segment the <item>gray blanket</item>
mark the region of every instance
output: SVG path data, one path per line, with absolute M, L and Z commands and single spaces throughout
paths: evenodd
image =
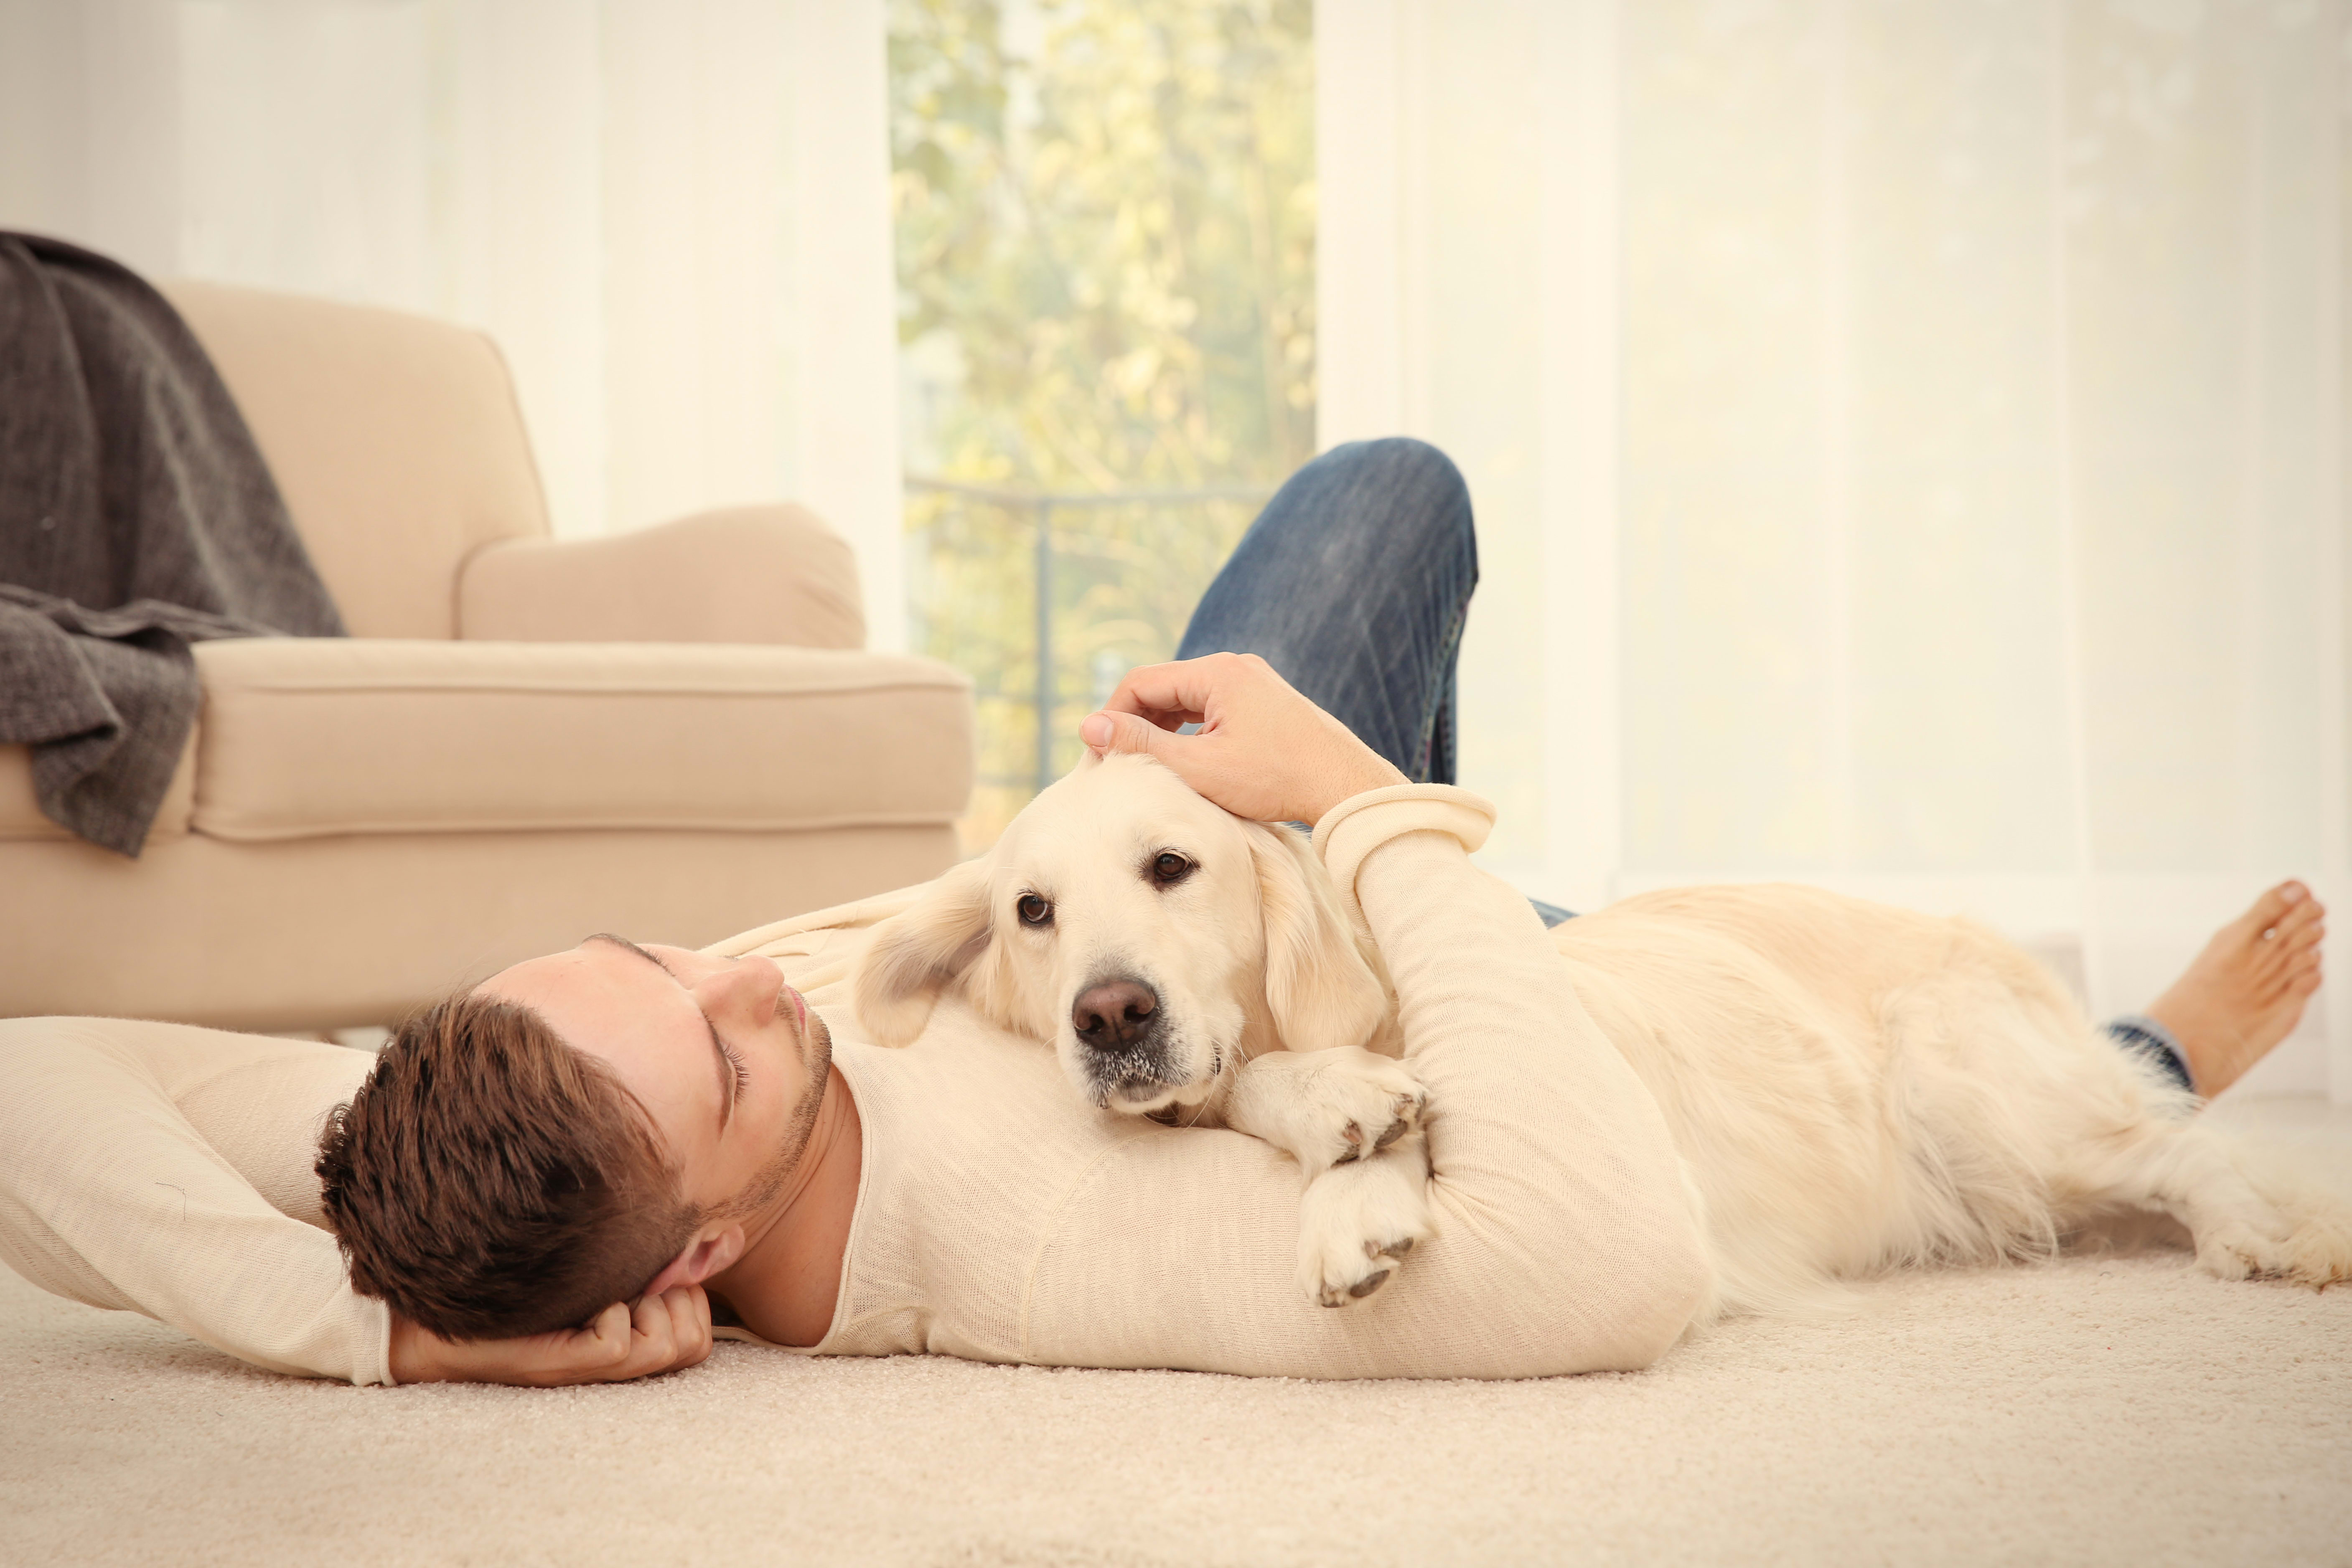
M 194 335 L 162 295 L 121 265 L 58 240 L 0 232 L 0 742 L 29 743 L 41 811 L 85 838 L 130 857 L 139 854 L 197 715 L 201 697 L 189 644 L 213 637 L 343 635 L 341 618 L 310 563 L 247 426 Z

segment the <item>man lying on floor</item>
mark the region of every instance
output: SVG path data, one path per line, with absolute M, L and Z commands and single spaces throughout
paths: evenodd
M 1404 669 L 1402 702 L 1370 701 L 1345 722 L 1243 660 L 1196 667 L 1182 678 L 1227 710 L 1213 736 L 1165 735 L 1129 711 L 1087 721 L 1097 749 L 1150 750 L 1216 804 L 1307 821 L 1387 959 L 1409 1019 L 1409 1059 L 1446 1089 L 1432 1152 L 1445 1227 L 1372 1309 L 1318 1310 L 1295 1288 L 1298 1174 L 1282 1153 L 1234 1132 L 1157 1128 L 1076 1105 L 1051 1053 L 944 1005 L 915 1047 L 893 1052 L 847 1038 L 846 969 L 866 929 L 905 906 L 905 894 L 785 922 L 701 953 L 604 937 L 514 967 L 414 1018 L 380 1056 L 161 1025 L 56 1019 L 0 1023 L 0 1257 L 45 1289 L 100 1306 L 144 1311 L 259 1366 L 373 1383 L 457 1379 L 552 1384 L 630 1378 L 701 1361 L 719 1317 L 771 1343 L 829 1353 L 944 1352 L 986 1360 L 1313 1376 L 1524 1376 L 1645 1366 L 1677 1340 L 1709 1292 L 1706 1251 L 1659 1106 L 1568 986 L 1542 923 L 1466 858 L 1492 813 L 1475 795 L 1406 778 L 1450 773 L 1452 653 L 1475 569 L 1430 572 L 1408 556 L 1379 572 L 1336 572 L 1329 604 L 1413 635 L 1370 673 Z M 2319 905 L 2288 883 L 2225 930 L 2126 1045 L 2169 1049 L 2177 1070 L 2213 1094 L 2288 1031 L 2317 981 Z M 1271 506 L 1234 562 L 1311 645 L 1366 645 L 1302 622 L 1300 584 L 1266 559 L 1322 520 L 1344 519 L 1373 558 L 1401 547 L 1380 521 L 1442 511 L 1467 552 L 1467 506 L 1442 458 L 1402 443 L 1332 455 L 1301 474 L 1318 506 Z M 1389 613 L 1366 603 L 1371 581 L 1423 600 Z M 1400 737 L 1384 755 L 1358 738 L 1387 715 Z

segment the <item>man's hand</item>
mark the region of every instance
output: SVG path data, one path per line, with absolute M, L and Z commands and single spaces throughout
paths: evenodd
M 699 1285 L 686 1285 L 631 1304 L 614 1302 L 585 1328 L 498 1341 L 456 1342 L 445 1340 L 394 1313 L 390 1356 L 392 1374 L 401 1384 L 443 1381 L 491 1383 L 547 1387 L 634 1379 L 698 1364 L 709 1355 L 714 1340 L 708 1296 Z
M 1135 752 L 1154 756 L 1207 799 L 1237 816 L 1262 821 L 1317 822 L 1333 806 L 1359 793 L 1410 781 L 1340 723 L 1290 686 L 1257 655 L 1222 654 L 1130 670 L 1102 710 L 1082 721 L 1081 737 L 1097 755 Z M 1199 723 L 1200 732 L 1187 737 L 1173 731 L 1185 723 Z

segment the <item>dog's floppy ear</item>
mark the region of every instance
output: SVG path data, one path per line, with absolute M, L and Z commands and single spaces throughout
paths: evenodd
M 985 859 L 961 863 L 939 878 L 913 906 L 877 925 L 871 941 L 858 963 L 852 987 L 856 1013 L 874 1043 L 894 1047 L 908 1045 L 920 1033 L 942 988 L 956 978 L 987 945 L 991 931 L 989 869 Z
M 1328 879 L 1305 837 L 1288 826 L 1245 824 L 1261 893 L 1265 946 L 1265 995 L 1276 1028 L 1289 1050 L 1303 1051 L 1368 1044 L 1384 1023 L 1388 1009 L 1386 989 L 1364 956 Z

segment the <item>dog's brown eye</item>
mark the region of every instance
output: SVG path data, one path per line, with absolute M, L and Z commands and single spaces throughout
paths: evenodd
M 1172 851 L 1160 853 L 1153 863 L 1152 873 L 1154 880 L 1161 886 L 1168 886 L 1181 880 L 1193 869 L 1193 863 L 1182 856 Z
M 1016 907 L 1019 917 L 1026 925 L 1042 926 L 1050 922 L 1052 915 L 1052 904 L 1035 894 L 1024 894 L 1018 901 Z

